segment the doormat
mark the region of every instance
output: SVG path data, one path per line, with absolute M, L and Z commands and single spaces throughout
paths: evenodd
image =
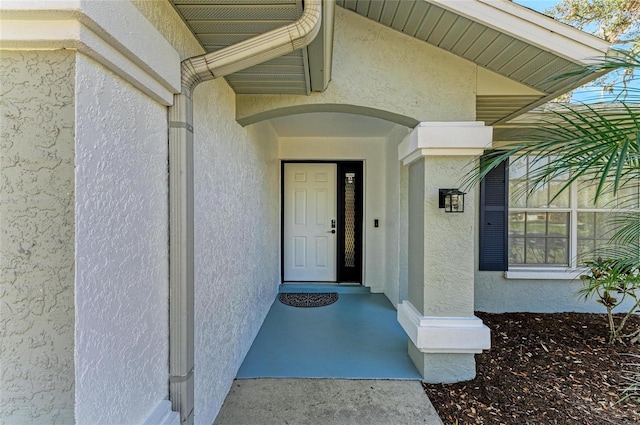
M 295 307 L 320 307 L 329 305 L 335 303 L 338 299 L 338 293 L 334 292 L 329 293 L 280 293 L 278 297 L 279 301 L 284 304 Z

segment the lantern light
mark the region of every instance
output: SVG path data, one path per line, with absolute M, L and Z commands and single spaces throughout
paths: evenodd
M 462 192 L 458 189 L 439 189 L 439 207 L 444 209 L 446 213 L 460 213 L 464 212 L 464 196 L 466 193 Z

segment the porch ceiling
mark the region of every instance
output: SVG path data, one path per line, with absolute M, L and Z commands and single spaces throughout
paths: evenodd
M 521 90 L 480 89 L 481 79 L 476 99 L 476 119 L 490 125 L 501 124 L 594 78 L 583 78 L 572 76 L 557 78 L 590 58 L 602 56 L 608 51 L 606 43 L 535 12 L 504 0 L 451 1 L 447 0 L 335 0 L 336 4 L 393 29 L 448 51 L 472 62 L 483 68 L 520 85 Z M 208 53 L 212 52 L 297 20 L 303 11 L 303 0 L 169 0 Z M 330 78 L 325 74 L 324 84 L 317 84 L 316 73 L 332 67 L 325 56 L 331 56 L 330 39 L 325 33 L 304 49 L 224 77 L 237 94 L 290 94 L 307 95 L 314 91 L 323 91 Z

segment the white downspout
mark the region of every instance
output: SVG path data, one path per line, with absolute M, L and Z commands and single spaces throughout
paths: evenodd
M 182 92 L 174 95 L 174 103 L 169 109 L 169 234 L 170 333 L 169 337 L 170 349 L 169 367 L 170 383 L 170 398 L 173 410 L 179 412 L 181 424 L 193 425 L 194 405 L 194 267 L 193 178 L 193 111 L 192 92 L 199 83 L 230 74 L 281 56 L 307 46 L 319 32 L 321 21 L 321 0 L 304 0 L 305 7 L 302 16 L 295 22 L 212 53 L 187 59 L 182 62 Z

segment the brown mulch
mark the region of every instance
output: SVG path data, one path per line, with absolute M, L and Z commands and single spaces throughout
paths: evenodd
M 625 355 L 625 353 L 640 355 L 640 346 L 608 345 L 606 315 L 571 313 L 549 314 L 516 313 L 500 314 L 476 313 L 492 331 L 492 348 L 477 357 L 477 377 L 472 381 L 454 384 L 423 384 L 426 392 L 445 424 L 564 424 L 640 424 L 640 398 L 619 403 L 622 388 L 628 385 L 624 378 L 631 371 L 640 371 L 624 363 L 640 363 L 640 359 Z M 630 329 L 635 329 L 640 323 L 640 317 L 634 317 Z

